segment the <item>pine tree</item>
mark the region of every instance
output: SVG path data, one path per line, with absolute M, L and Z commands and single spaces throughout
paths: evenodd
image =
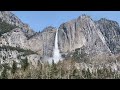
M 90 79 L 92 78 L 92 75 L 89 69 L 87 69 L 86 74 L 87 78 Z
M 52 79 L 54 79 L 57 75 L 57 68 L 55 62 L 54 64 L 54 60 L 52 60 L 51 72 L 50 77 Z
M 37 65 L 39 67 L 41 63 L 40 60 L 38 60 Z
M 27 57 L 23 60 L 22 59 L 23 63 L 22 61 L 22 67 L 25 72 L 26 69 L 29 65 Z
M 5 66 L 1 75 L 2 80 L 3 79 L 7 79 L 8 77 L 7 72 L 7 68 Z
M 74 68 L 72 78 L 75 79 L 80 79 L 79 72 L 76 68 L 75 70 Z
M 17 69 L 17 64 L 14 60 L 13 63 L 11 73 L 14 74 L 15 74 L 15 73 Z

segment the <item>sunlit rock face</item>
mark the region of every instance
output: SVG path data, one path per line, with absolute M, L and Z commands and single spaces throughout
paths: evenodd
M 53 60 L 51 59 L 57 60 L 54 62 L 58 62 L 62 55 L 63 54 L 67 55 L 73 52 L 77 49 L 79 49 L 79 52 L 84 52 L 90 60 L 98 60 L 97 62 L 101 63 L 98 61 L 104 62 L 107 58 L 109 59 L 115 55 L 117 54 L 118 56 L 120 53 L 120 28 L 117 22 L 109 20 L 103 18 L 97 21 L 92 20 L 89 16 L 85 15 L 82 15 L 76 19 L 66 22 L 60 25 L 60 26 L 58 29 L 54 27 L 50 26 L 46 27 L 42 32 L 37 32 L 35 33 L 28 25 L 23 23 L 20 19 L 10 12 L 8 11 L 0 11 L 0 19 L 12 25 L 14 25 L 18 27 L 5 33 L 0 36 L 0 46 L 6 46 L 19 47 L 26 50 L 27 49 L 29 49 L 37 53 L 38 55 L 39 56 L 35 56 L 37 55 L 30 57 L 31 61 L 35 58 L 37 58 L 34 60 L 40 60 L 41 58 L 42 57 L 48 60 Z M 2 54 L 5 51 L 1 51 Z M 12 53 L 11 56 L 12 54 L 14 58 L 14 56 Z
M 40 54 L 40 55 L 44 57 L 45 56 L 52 57 L 53 56 L 53 52 L 55 40 L 55 37 L 57 29 L 53 27 L 49 26 L 50 27 L 46 27 L 42 32 L 38 33 L 32 37 L 28 40 L 28 45 L 31 50 L 35 51 Z
M 75 50 L 75 49 L 79 48 L 83 50 L 84 50 L 85 53 L 88 54 L 89 58 L 91 57 L 91 58 L 95 57 L 98 58 L 97 56 L 105 55 L 109 57 L 109 54 L 111 57 L 112 53 L 110 52 L 112 52 L 110 48 L 111 45 L 108 45 L 108 42 L 105 35 L 104 36 L 102 32 L 101 31 L 100 26 L 102 27 L 101 23 L 99 22 L 97 23 L 90 18 L 89 16 L 83 15 L 79 17 L 78 18 L 65 23 L 61 24 L 58 31 L 58 36 L 59 48 L 61 53 L 68 53 Z M 110 25 L 109 22 L 104 26 Z M 119 37 L 120 36 L 117 36 L 117 41 Z M 113 36 L 111 37 L 114 37 L 114 34 L 112 34 Z M 116 39 L 114 38 L 113 38 L 114 40 L 113 41 Z M 119 26 L 117 25 L 116 25 L 117 27 Z
M 95 48 L 99 50 L 100 46 L 100 44 L 103 45 L 100 47 L 103 48 L 102 51 L 103 49 L 103 52 L 105 48 L 106 43 L 103 36 L 100 31 L 96 26 L 96 25 L 92 19 L 88 16 L 84 15 L 81 16 L 77 19 L 67 22 L 61 25 L 59 28 L 58 34 L 59 38 L 58 37 L 59 43 L 59 47 L 61 52 L 65 52 L 69 51 L 69 52 L 76 49 L 76 48 L 80 48 L 84 46 L 87 46 L 85 47 L 89 49 L 89 50 L 93 48 L 97 47 L 99 48 Z M 103 47 L 102 46 L 104 46 L 105 47 Z
M 27 38 L 24 33 L 20 28 L 16 28 L 14 29 L 9 32 L 3 34 L 0 38 L 0 46 L 4 45 L 9 46 L 15 47 L 19 47 L 24 49 L 27 48 Z

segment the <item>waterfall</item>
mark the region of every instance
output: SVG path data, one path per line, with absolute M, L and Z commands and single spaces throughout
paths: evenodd
M 55 45 L 54 49 L 53 54 L 53 59 L 56 64 L 59 60 L 63 59 L 61 57 L 61 56 L 58 46 L 58 29 L 56 32 L 55 41 L 54 45 L 55 43 L 54 47 Z

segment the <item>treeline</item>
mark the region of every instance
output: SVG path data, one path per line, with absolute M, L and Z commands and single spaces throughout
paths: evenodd
M 18 72 L 19 68 L 17 66 L 17 62 L 13 60 L 13 62 L 12 67 L 8 66 L 10 65 L 6 63 L 5 64 L 1 64 L 0 66 L 1 76 L 0 74 L 0 79 L 10 79 L 14 78 L 16 76 L 14 76 L 17 70 Z M 22 59 L 21 62 L 21 68 L 20 66 L 21 70 L 25 71 L 25 69 L 29 66 L 28 59 L 26 58 L 24 59 Z M 12 76 L 13 74 L 13 77 Z M 16 78 L 17 80 L 17 77 Z M 19 78 L 18 77 L 18 79 L 19 79 Z
M 50 64 L 47 62 L 43 62 L 45 63 L 38 62 L 38 64 L 35 68 L 33 65 L 29 64 L 28 65 L 28 60 L 26 59 L 24 63 L 21 68 L 17 68 L 17 65 L 15 61 L 13 63 L 12 68 L 8 69 L 10 68 L 4 66 L 4 68 L 1 75 L 1 79 L 119 79 L 120 77 L 120 73 L 119 75 L 118 71 L 112 71 L 112 69 L 105 68 L 105 67 L 101 69 L 96 69 L 96 71 L 95 72 L 91 72 L 90 69 L 80 69 L 76 68 L 75 63 L 73 60 L 61 61 L 59 61 L 56 65 L 53 60 L 52 64 Z M 8 72 L 9 71 L 11 72 Z
M 6 46 L 4 45 L 1 47 L 0 45 L 0 50 L 1 52 L 4 48 L 6 51 L 13 50 L 13 51 L 16 50 L 19 52 L 24 52 L 24 56 L 27 55 L 33 54 L 37 54 L 37 53 L 31 50 L 26 50 L 19 47 Z

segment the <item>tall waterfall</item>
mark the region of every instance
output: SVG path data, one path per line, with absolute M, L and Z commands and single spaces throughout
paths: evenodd
M 54 49 L 53 54 L 53 59 L 56 64 L 59 60 L 63 59 L 61 57 L 61 56 L 58 46 L 58 29 L 56 32 L 55 41 L 54 45 L 55 43 L 54 47 L 55 45 Z

